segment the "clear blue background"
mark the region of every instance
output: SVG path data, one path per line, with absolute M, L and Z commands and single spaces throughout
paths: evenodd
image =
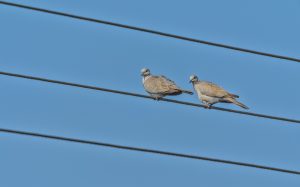
M 141 84 L 140 69 L 144 67 L 150 68 L 154 74 L 163 74 L 174 80 L 183 88 L 192 89 L 188 81 L 189 74 L 195 73 L 202 79 L 212 81 L 241 96 L 240 101 L 249 106 L 251 112 L 261 113 L 299 119 L 300 109 L 299 63 L 249 54 L 128 30 L 0 5 L 0 70 L 140 93 L 145 93 Z M 296 124 L 180 105 L 132 97 L 8 77 L 0 75 L 0 127 L 28 131 L 163 150 L 234 160 L 296 170 L 300 170 L 300 126 Z M 147 187 L 160 186 L 223 186 L 238 187 L 267 186 L 280 187 L 278 186 L 300 187 L 300 176 L 243 167 L 106 148 L 0 133 L 0 186 L 7 187 L 28 186 L 32 187 L 75 186 L 143 186 Z M 300 1 L 259 0 L 245 1 L 190 0 L 186 1 L 162 0 L 143 1 L 139 0 L 87 0 L 76 1 L 58 0 L 44 1 L 22 0 L 10 1 L 15 2 L 148 28 L 201 39 L 300 58 Z M 195 96 L 181 95 L 173 99 L 194 102 L 199 102 Z M 218 104 L 218 106 L 240 109 L 234 105 Z

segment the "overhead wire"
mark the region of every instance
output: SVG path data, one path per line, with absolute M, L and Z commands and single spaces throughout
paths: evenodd
M 56 140 L 72 142 L 91 145 L 107 147 L 115 149 L 120 149 L 125 150 L 136 151 L 140 152 L 156 154 L 170 156 L 185 158 L 192 159 L 201 160 L 219 163 L 227 164 L 231 165 L 235 165 L 260 169 L 285 173 L 300 175 L 300 171 L 284 169 L 280 168 L 272 167 L 261 165 L 249 163 L 240 162 L 228 160 L 213 158 L 196 155 L 187 154 L 172 152 L 144 148 L 138 147 L 127 146 L 114 144 L 101 142 L 86 140 L 73 138 L 43 134 L 32 132 L 21 131 L 2 128 L 0 128 L 0 132 L 5 133 L 21 135 L 29 136 L 38 138 L 42 138 Z
M 259 55 L 264 56 L 291 61 L 298 62 L 300 62 L 300 59 L 287 56 L 280 55 L 263 52 L 260 51 L 243 48 L 219 43 L 207 41 L 189 37 L 173 34 L 168 33 L 154 30 L 130 25 L 113 22 L 109 21 L 92 18 L 61 12 L 52 10 L 29 6 L 21 4 L 13 3 L 5 1 L 0 1 L 0 4 L 25 9 L 41 12 L 57 15 L 76 19 L 81 20 L 98 23 L 117 27 L 122 28 L 149 33 L 166 37 L 178 39 L 196 43 L 198 43 L 212 46 L 224 48 L 233 50 L 243 52 Z
M 95 90 L 113 93 L 118 94 L 126 95 L 143 98 L 150 99 L 154 99 L 153 97 L 136 93 L 129 92 L 117 90 L 110 89 L 99 87 L 68 82 L 56 80 L 49 79 L 45 78 L 37 77 L 26 75 L 0 71 L 0 75 L 2 75 L 20 78 L 39 81 L 58 84 L 76 87 Z M 252 116 L 271 119 L 273 120 L 277 120 L 296 123 L 300 123 L 300 120 L 292 119 L 281 117 L 262 114 L 243 111 L 224 108 L 212 106 L 211 109 L 214 110 L 224 111 L 234 113 Z M 179 104 L 197 107 L 201 107 L 203 108 L 207 107 L 205 105 L 188 102 L 175 100 L 172 99 L 162 98 L 161 101 L 164 101 Z
M 156 150 L 137 147 L 126 146 L 114 144 L 93 141 L 50 135 L 31 132 L 20 131 L 0 128 L 0 132 L 14 134 L 50 139 L 86 144 L 108 147 L 118 149 L 128 150 L 156 154 L 186 158 L 220 163 L 234 165 L 249 167 L 292 174 L 300 175 L 300 171 L 290 170 L 254 164 L 220 159 L 206 157 L 179 153 Z M 0 4 L 38 11 L 72 18 L 93 22 L 114 26 L 133 30 L 140 31 L 172 38 L 198 43 L 234 50 L 249 53 L 297 62 L 300 62 L 300 59 L 291 57 L 268 53 L 228 45 L 206 41 L 168 33 L 153 30 L 139 27 L 102 20 L 80 16 L 56 11 L 34 7 L 2 1 L 0 1 Z M 150 99 L 154 99 L 152 97 L 145 95 L 134 93 L 98 87 L 67 82 L 54 80 L 31 76 L 4 72 L 0 72 L 0 74 L 10 76 L 34 80 L 65 85 L 101 91 L 132 96 Z M 212 109 L 217 110 L 253 116 L 296 123 L 300 123 L 300 120 L 291 119 L 280 117 L 248 112 L 216 107 L 212 107 Z M 205 107 L 204 105 L 170 99 L 162 98 L 161 100 L 163 101 L 186 105 L 198 107 Z

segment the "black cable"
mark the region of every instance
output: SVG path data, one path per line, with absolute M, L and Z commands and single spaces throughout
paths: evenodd
M 28 79 L 46 82 L 77 87 L 88 89 L 96 90 L 126 95 L 144 98 L 150 99 L 154 99 L 152 97 L 145 95 L 134 93 L 116 90 L 86 85 L 61 81 L 48 79 L 44 78 L 30 76 L 6 72 L 1 72 L 0 70 L 0 74 L 4 75 L 9 76 Z M 265 118 L 276 120 L 287 121 L 287 122 L 300 123 L 300 120 L 298 120 L 286 118 L 274 116 L 243 111 L 235 110 L 212 106 L 211 109 L 212 109 L 229 112 L 253 116 Z M 188 102 L 181 101 L 170 99 L 163 98 L 159 100 L 169 102 L 180 104 L 192 106 L 205 108 L 205 106 L 201 104 L 197 104 Z
M 300 175 L 300 171 L 289 170 L 285 169 L 278 168 L 266 166 L 254 164 L 227 160 L 213 158 L 195 155 L 184 154 L 180 153 L 171 152 L 156 150 L 137 147 L 126 146 L 100 142 L 72 138 L 57 136 L 44 134 L 29 132 L 13 130 L 0 128 L 0 132 L 14 134 L 30 136 L 41 138 L 51 139 L 78 143 L 94 145 L 99 146 L 110 147 L 110 148 L 127 150 L 136 151 L 157 154 L 171 156 L 187 158 L 191 159 L 202 160 L 220 163 L 250 167 L 260 169 L 275 171 L 292 174 L 295 174 Z
M 300 59 L 291 57 L 274 54 L 257 51 L 228 45 L 201 40 L 173 34 L 153 30 L 139 27 L 122 24 L 108 21 L 91 18 L 75 15 L 56 11 L 45 9 L 30 6 L 13 3 L 4 1 L 0 1 L 0 4 L 16 7 L 26 9 L 42 12 L 52 14 L 63 16 L 76 19 L 93 22 L 104 24 L 112 26 L 124 28 L 128 29 L 133 30 L 149 33 L 178 39 L 192 42 L 204 44 L 218 47 L 225 48 L 238 51 L 250 53 L 258 55 L 266 56 L 281 59 L 298 62 L 300 62 Z

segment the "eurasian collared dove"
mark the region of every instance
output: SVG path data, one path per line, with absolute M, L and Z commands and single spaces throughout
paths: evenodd
M 210 82 L 199 80 L 197 76 L 195 75 L 191 75 L 190 78 L 190 82 L 192 82 L 194 89 L 195 90 L 197 94 L 199 99 L 209 108 L 214 104 L 219 102 L 228 103 L 232 103 L 241 107 L 245 109 L 249 109 L 247 106 L 237 101 L 236 102 L 236 98 L 239 98 L 239 96 L 228 92 L 222 88 L 217 85 Z
M 143 68 L 141 71 L 141 75 L 143 78 L 143 84 L 145 89 L 154 99 L 158 100 L 163 97 L 169 95 L 178 95 L 184 93 L 191 94 L 192 96 L 193 92 L 192 91 L 184 90 L 180 88 L 172 81 L 164 76 L 155 76 L 150 74 L 150 70 L 146 68 Z

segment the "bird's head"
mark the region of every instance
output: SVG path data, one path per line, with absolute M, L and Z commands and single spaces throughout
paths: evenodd
M 189 81 L 190 83 L 194 83 L 194 82 L 198 81 L 198 77 L 195 75 L 191 75 L 189 79 L 191 79 Z
M 150 75 L 150 70 L 148 68 L 144 68 L 142 69 L 141 70 L 141 76 L 145 77 Z

